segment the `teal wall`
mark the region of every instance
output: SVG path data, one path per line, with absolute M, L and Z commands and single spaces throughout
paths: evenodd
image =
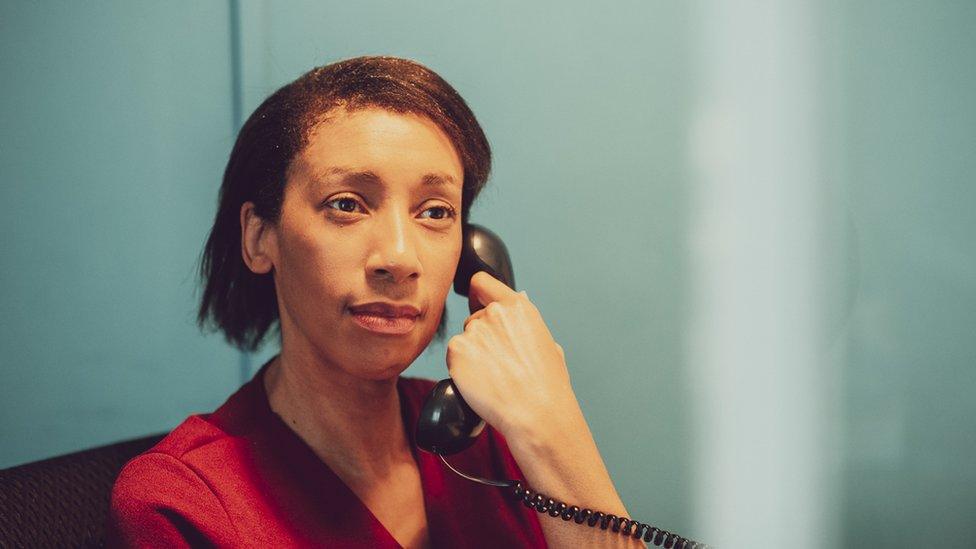
M 972 547 L 976 536 L 976 309 L 976 185 L 976 2 L 838 1 L 825 23 L 832 83 L 829 157 L 835 165 L 838 196 L 836 219 L 846 227 L 846 280 L 835 292 L 848 297 L 849 316 L 833 326 L 847 348 L 841 401 L 844 407 L 842 531 L 844 547 L 917 547 L 935 544 L 947 547 Z
M 239 383 L 236 354 L 216 337 L 202 337 L 194 325 L 195 263 L 212 220 L 220 176 L 234 137 L 230 106 L 228 15 L 224 3 L 206 2 L 157 3 L 120 1 L 112 3 L 0 2 L 0 202 L 0 251 L 0 307 L 4 318 L 0 342 L 0 467 L 171 428 L 193 411 L 214 409 Z

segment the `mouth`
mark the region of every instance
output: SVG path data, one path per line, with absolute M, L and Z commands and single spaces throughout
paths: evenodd
M 355 323 L 362 328 L 373 333 L 392 335 L 404 335 L 412 331 L 420 316 L 420 309 L 408 304 L 398 304 L 383 302 L 368 303 L 350 306 L 349 311 Z

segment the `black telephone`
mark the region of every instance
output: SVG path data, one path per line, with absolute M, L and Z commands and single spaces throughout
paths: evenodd
M 438 455 L 443 463 L 455 473 L 469 480 L 486 485 L 507 489 L 512 497 L 538 512 L 593 527 L 599 523 L 601 529 L 637 538 L 671 549 L 697 549 L 709 546 L 635 520 L 572 506 L 531 490 L 518 480 L 489 480 L 468 475 L 454 468 L 444 457 L 467 449 L 475 442 L 485 426 L 485 422 L 467 404 L 451 379 L 446 378 L 435 385 L 421 410 L 415 434 L 416 443 L 420 449 Z M 510 256 L 502 240 L 493 232 L 479 225 L 464 224 L 462 250 L 454 281 L 454 292 L 469 298 L 469 309 L 472 314 L 482 307 L 469 294 L 470 279 L 478 271 L 485 271 L 515 290 L 514 276 Z
M 451 455 L 471 447 L 486 424 L 466 403 L 451 379 L 447 378 L 436 384 L 421 411 L 416 431 L 416 440 L 419 448 L 440 455 Z M 469 309 L 472 314 L 482 307 L 469 294 L 470 279 L 478 271 L 485 271 L 515 290 L 514 275 L 507 248 L 498 236 L 484 227 L 467 223 L 463 230 L 462 252 L 454 279 L 454 291 L 469 298 Z

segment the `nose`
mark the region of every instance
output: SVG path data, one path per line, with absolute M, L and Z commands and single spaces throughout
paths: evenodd
M 416 248 L 415 239 L 409 217 L 399 211 L 395 211 L 381 217 L 382 221 L 377 224 L 373 242 L 373 249 L 367 262 L 367 276 L 373 279 L 391 282 L 398 284 L 420 276 L 421 267 Z

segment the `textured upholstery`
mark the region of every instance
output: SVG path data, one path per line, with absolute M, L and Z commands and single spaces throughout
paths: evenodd
M 157 434 L 150 436 L 86 450 L 0 470 L 0 547 L 99 547 L 104 545 L 104 526 L 109 508 L 111 489 L 120 470 L 128 460 L 151 447 L 165 435 Z

